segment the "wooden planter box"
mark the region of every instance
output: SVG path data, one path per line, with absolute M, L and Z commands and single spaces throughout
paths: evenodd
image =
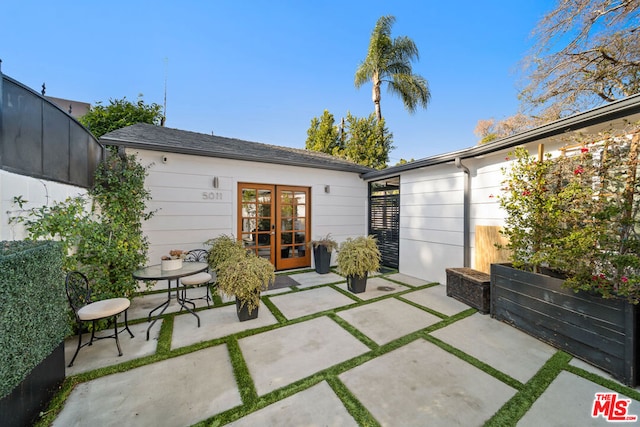
M 561 287 L 564 280 L 511 268 L 508 264 L 491 264 L 491 316 L 507 323 L 535 337 L 590 363 L 609 373 L 617 379 L 632 387 L 637 386 L 637 347 L 636 306 L 620 299 L 607 299 L 584 292 L 576 293 L 572 290 Z
M 452 297 L 472 307 L 477 309 L 484 314 L 488 314 L 490 310 L 490 275 L 470 268 L 448 268 L 446 271 L 447 280 L 446 289 L 447 296 Z

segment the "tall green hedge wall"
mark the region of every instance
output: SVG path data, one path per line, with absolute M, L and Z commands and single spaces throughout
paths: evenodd
M 63 254 L 61 245 L 55 242 L 37 241 L 2 241 L 0 251 L 0 351 L 2 363 L 0 363 L 0 398 L 7 395 L 43 360 L 62 342 L 69 331 L 66 315 L 67 307 L 66 293 L 64 289 Z

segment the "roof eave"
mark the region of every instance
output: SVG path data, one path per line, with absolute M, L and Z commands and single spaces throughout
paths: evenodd
M 307 167 L 316 169 L 331 170 L 354 173 L 362 175 L 369 172 L 356 166 L 333 164 L 306 164 L 302 165 L 298 162 L 291 160 L 282 158 L 278 159 L 272 159 L 261 157 L 250 156 L 245 153 L 240 154 L 226 153 L 216 153 L 204 150 L 200 150 L 192 148 L 188 148 L 149 143 L 142 143 L 130 140 L 118 138 L 102 137 L 99 139 L 106 145 L 113 145 L 142 150 L 150 150 L 180 154 L 193 155 L 234 160 L 275 164 L 302 167 Z
M 366 180 L 385 178 L 406 171 L 452 162 L 458 157 L 462 159 L 485 155 L 562 134 L 567 132 L 574 131 L 640 113 L 640 94 L 636 94 L 618 101 L 561 119 L 527 131 L 484 144 L 457 151 L 434 156 L 401 165 L 363 174 L 362 178 Z

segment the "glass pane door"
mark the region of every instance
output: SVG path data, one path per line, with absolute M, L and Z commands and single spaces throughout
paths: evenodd
M 272 198 L 273 190 L 272 186 L 256 185 L 249 186 L 244 185 L 239 188 L 239 201 L 240 213 L 239 217 L 240 225 L 240 235 L 245 247 L 246 248 L 254 251 L 257 255 L 267 259 L 274 263 L 273 254 L 274 239 L 272 238 L 274 233 L 275 225 L 273 217 Z
M 301 187 L 238 183 L 238 235 L 242 240 L 244 247 L 255 252 L 259 256 L 270 260 L 277 270 L 304 267 L 309 267 L 311 263 L 310 251 L 307 246 L 310 228 L 309 219 L 310 205 L 309 188 Z
M 309 200 L 309 189 L 302 187 L 289 187 L 277 186 L 278 212 L 278 218 L 276 230 L 276 238 L 278 243 L 278 247 L 276 255 L 278 268 L 283 269 L 310 266 L 310 255 L 307 246 L 309 230 L 308 217 L 309 208 L 308 204 Z

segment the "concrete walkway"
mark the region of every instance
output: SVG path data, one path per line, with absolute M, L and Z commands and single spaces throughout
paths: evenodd
M 346 426 L 364 424 L 390 426 L 479 426 L 526 393 L 529 384 L 533 384 L 549 372 L 548 363 L 557 350 L 487 315 L 469 312 L 469 307 L 445 295 L 445 287 L 398 274 L 370 278 L 364 294 L 350 294 L 342 277 L 334 273 L 324 275 L 308 272 L 291 275 L 300 285 L 264 293 L 258 319 L 239 323 L 232 304 L 198 310 L 202 325 L 198 329 L 195 316 L 179 311 L 174 300 L 167 312 L 171 314 L 153 326 L 149 342 L 145 339 L 148 311 L 166 298 L 166 292 L 134 298 L 128 319 L 145 319 L 131 325 L 136 338 L 120 337 L 124 356 L 118 357 L 113 340 L 103 340 L 81 350 L 73 367 L 67 369 L 67 377 L 122 363 L 121 368 L 77 377 L 82 380 L 70 393 L 53 426 L 186 426 L 205 421 L 210 424 L 227 423 L 236 426 Z M 609 379 L 608 375 L 574 359 L 564 368 L 554 372 L 549 385 L 524 415 L 503 419 L 503 424 L 524 426 L 607 425 L 605 418 L 591 416 L 595 394 L 612 391 L 579 375 L 587 371 Z M 632 400 L 628 407 L 628 415 L 640 415 L 640 402 Z M 72 339 L 66 342 L 67 361 L 74 354 L 76 342 Z M 170 333 L 159 333 L 165 327 L 171 327 Z

